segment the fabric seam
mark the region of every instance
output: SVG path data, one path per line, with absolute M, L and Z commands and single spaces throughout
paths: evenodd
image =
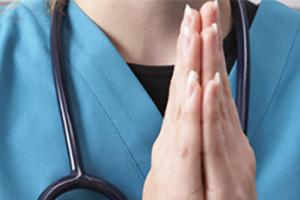
M 273 91 L 270 99 L 267 105 L 265 110 L 262 115 L 261 120 L 259 120 L 259 122 L 257 126 L 254 130 L 256 130 L 252 132 L 254 133 L 249 138 L 249 140 L 252 140 L 254 138 L 262 124 L 262 123 L 265 119 L 266 115 L 267 114 L 274 99 L 274 97 L 278 89 L 279 84 L 281 83 L 282 79 L 284 73 L 287 68 L 288 61 L 290 60 L 291 53 L 295 47 L 295 42 L 298 37 L 297 38 L 300 28 L 299 22 L 296 30 L 294 38 L 293 39 L 291 43 L 292 43 L 291 47 L 289 48 L 288 55 L 285 61 L 284 66 L 281 71 L 277 83 L 276 81 L 276 85 Z

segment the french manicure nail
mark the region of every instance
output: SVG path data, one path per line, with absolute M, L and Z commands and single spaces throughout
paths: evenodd
M 216 84 L 219 85 L 221 81 L 220 74 L 219 72 L 216 72 L 213 79 Z
M 190 4 L 186 4 L 185 10 L 184 13 L 184 18 L 190 18 L 192 14 L 192 10 L 190 6 L 188 5 Z
M 184 11 L 184 13 L 183 20 L 181 24 L 181 32 L 183 28 L 185 26 L 190 26 L 191 22 L 192 10 L 188 4 L 187 3 Z
M 219 8 L 219 0 L 214 0 L 214 5 L 215 3 L 216 8 Z
M 191 70 L 188 75 L 187 82 L 186 94 L 186 98 L 189 99 L 192 97 L 195 85 L 195 84 L 198 80 L 198 76 L 199 77 L 197 73 L 193 70 Z
M 213 23 L 211 26 L 212 30 L 216 33 L 218 31 L 218 27 L 216 23 Z
M 218 47 L 220 47 L 221 43 L 220 45 L 220 40 L 219 36 L 220 38 L 219 29 L 217 23 L 213 23 L 211 26 L 211 30 L 212 30 L 214 35 L 215 41 Z

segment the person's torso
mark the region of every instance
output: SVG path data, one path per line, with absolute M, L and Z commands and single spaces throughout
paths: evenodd
M 68 18 L 64 24 L 64 46 L 67 89 L 71 100 L 70 105 L 84 165 L 85 171 L 89 174 L 107 179 L 121 189 L 129 199 L 141 199 L 143 184 L 150 166 L 151 147 L 160 129 L 162 117 L 158 109 L 134 74 L 101 29 L 91 22 L 72 1 L 68 11 Z M 52 74 L 49 37 L 50 29 L 50 15 L 44 1 L 23 0 L 17 7 L 0 15 L 0 199 L 37 199 L 38 195 L 52 182 L 70 173 L 62 125 L 59 113 Z M 275 2 L 263 2 L 258 10 L 250 31 L 251 57 L 251 80 L 248 137 L 257 157 L 257 188 L 260 199 L 285 200 L 298 200 L 300 196 L 299 166 L 300 160 L 299 146 L 300 142 L 300 95 L 297 91 L 300 84 L 300 51 L 299 14 Z M 81 190 L 67 194 L 59 199 L 100 199 L 97 195 L 91 192 Z M 235 91 L 236 66 L 229 74 L 233 92 Z

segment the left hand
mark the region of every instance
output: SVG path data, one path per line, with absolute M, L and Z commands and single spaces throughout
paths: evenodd
M 202 110 L 203 140 L 203 155 L 205 183 L 205 200 L 257 200 L 255 181 L 256 167 L 255 155 L 241 127 L 236 107 L 231 94 L 226 67 L 221 36 L 221 30 L 219 24 L 219 13 L 217 4 L 213 2 L 207 2 L 202 7 L 200 11 L 202 24 L 202 68 L 201 72 L 202 80 L 202 84 L 204 89 Z

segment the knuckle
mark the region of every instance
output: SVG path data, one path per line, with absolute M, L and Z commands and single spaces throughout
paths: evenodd
M 190 156 L 191 156 L 193 150 L 192 147 L 194 145 L 192 145 L 190 140 L 186 138 L 179 137 L 177 138 L 181 138 L 176 140 L 177 142 L 175 149 L 176 149 L 176 153 L 177 157 L 181 160 L 185 160 L 186 159 Z M 181 130 L 178 134 L 186 135 L 188 135 L 184 133 L 183 134 Z
M 190 148 L 189 145 L 185 144 L 180 144 L 182 145 L 178 145 L 177 152 L 177 154 L 179 158 L 184 160 L 185 159 L 189 156 L 190 152 Z
M 179 159 L 183 160 L 190 156 L 191 155 L 192 147 L 193 149 L 191 142 L 192 138 L 188 136 L 189 135 L 185 132 L 189 130 L 187 130 L 183 129 L 180 125 L 176 127 L 177 132 L 176 133 L 174 147 L 176 154 L 176 155 Z

